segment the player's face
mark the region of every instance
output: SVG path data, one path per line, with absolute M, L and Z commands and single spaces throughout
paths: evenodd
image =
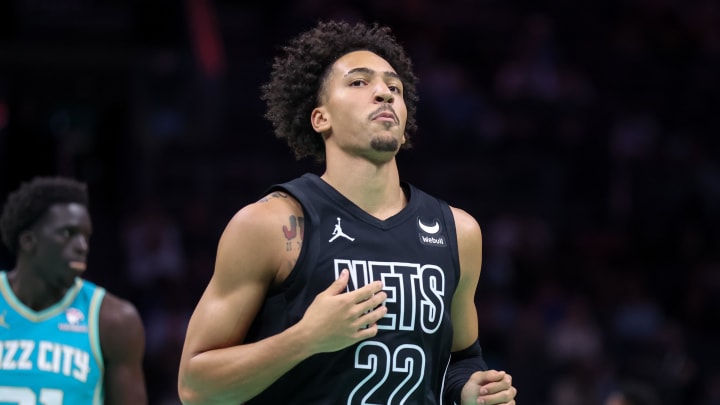
M 337 60 L 333 65 L 324 85 L 321 100 L 322 104 L 319 108 L 326 114 L 329 131 L 325 132 L 328 141 L 336 144 L 340 148 L 350 151 L 354 150 L 378 157 L 383 155 L 394 156 L 405 141 L 404 135 L 407 116 L 407 109 L 403 96 L 403 85 L 401 79 L 387 61 L 376 54 L 368 51 L 356 51 L 347 54 Z
M 89 241 L 92 230 L 91 220 L 86 207 L 80 204 L 72 203 L 65 204 L 54 204 L 33 228 L 35 239 L 34 262 L 37 275 L 50 285 L 59 288 L 68 288 L 74 281 L 75 277 L 80 276 L 85 269 L 89 247 Z

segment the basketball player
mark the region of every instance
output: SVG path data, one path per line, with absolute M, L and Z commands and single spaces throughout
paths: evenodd
M 81 278 L 86 268 L 92 225 L 88 210 L 88 197 L 85 184 L 63 177 L 37 177 L 9 195 L 0 218 L 2 240 L 17 258 L 15 268 L 8 272 L 0 271 L 0 403 L 24 405 L 147 404 L 142 364 L 144 349 L 144 329 L 138 313 L 133 305 L 107 292 L 102 288 Z
M 326 164 L 323 176 L 309 174 L 271 188 L 266 197 L 241 209 L 228 224 L 219 242 L 215 271 L 190 320 L 180 365 L 179 394 L 184 404 L 442 404 L 515 404 L 516 391 L 508 373 L 486 370 L 478 340 L 478 325 L 474 296 L 481 268 L 481 230 L 472 216 L 400 180 L 395 156 L 415 128 L 416 81 L 408 57 L 385 26 L 324 22 L 293 40 L 274 64 L 271 79 L 263 88 L 263 98 L 268 104 L 267 115 L 280 137 L 286 138 L 298 158 L 312 156 Z

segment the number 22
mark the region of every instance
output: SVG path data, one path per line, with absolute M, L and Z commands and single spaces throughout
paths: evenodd
M 403 374 L 406 376 L 382 403 L 388 405 L 403 404 L 420 385 L 424 377 L 425 365 L 425 356 L 423 351 L 419 346 L 406 344 L 397 347 L 392 354 L 387 346 L 379 342 L 367 341 L 359 345 L 355 353 L 355 368 L 369 370 L 368 376 L 359 383 L 349 395 L 347 405 L 354 404 L 353 399 L 357 396 L 361 396 L 360 405 L 370 405 L 369 399 L 386 382 L 391 372 Z

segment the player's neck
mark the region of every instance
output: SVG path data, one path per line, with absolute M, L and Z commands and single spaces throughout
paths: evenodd
M 340 193 L 369 214 L 379 219 L 384 220 L 398 213 L 407 203 L 405 195 L 400 185 L 399 174 L 395 159 L 381 165 L 371 164 L 369 162 L 360 160 L 352 162 L 345 161 L 340 165 L 328 160 L 325 173 L 320 177 Z
M 48 283 L 32 275 L 32 271 L 28 269 L 21 269 L 19 266 L 7 274 L 9 284 L 16 298 L 26 306 L 36 311 L 41 311 L 59 302 L 67 291 L 67 289 L 59 290 L 50 287 Z

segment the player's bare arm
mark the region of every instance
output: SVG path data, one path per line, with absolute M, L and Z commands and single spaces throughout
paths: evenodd
M 142 405 L 147 403 L 147 397 L 143 371 L 142 367 L 145 343 L 144 328 L 139 314 L 134 306 L 129 302 L 107 293 L 103 301 L 100 312 L 99 330 L 105 366 L 105 403 L 109 405 Z
M 479 280 L 482 262 L 482 236 L 480 227 L 476 220 L 466 212 L 460 209 L 452 208 L 455 220 L 460 260 L 460 282 L 453 298 L 452 316 L 454 335 L 452 351 L 457 352 L 471 347 L 478 340 L 478 327 L 477 312 L 474 301 L 475 293 Z M 490 370 L 486 371 L 479 370 L 472 374 L 462 390 L 463 404 L 477 404 L 480 398 L 488 405 L 515 405 L 514 399 L 517 391 L 512 385 L 512 377 L 503 371 Z
M 482 236 L 480 227 L 476 220 L 466 212 L 457 208 L 452 208 L 455 221 L 457 236 L 460 261 L 460 280 L 454 296 L 452 306 L 453 338 L 452 351 L 458 351 L 466 348 L 475 342 L 478 338 L 478 321 L 474 298 L 480 275 L 482 262 Z
M 252 398 L 305 358 L 320 352 L 337 350 L 378 333 L 376 327 L 362 329 L 363 324 L 373 324 L 385 314 L 382 307 L 365 315 L 366 310 L 376 307 L 386 298 L 378 282 L 344 295 L 348 277 L 346 273 L 324 292 L 318 295 L 300 322 L 284 332 L 256 342 L 243 344 L 250 326 L 256 315 L 269 288 L 282 282 L 296 261 L 301 245 L 302 234 L 298 233 L 302 210 L 294 199 L 278 192 L 242 209 L 231 220 L 220 239 L 214 274 L 190 321 L 181 360 L 178 387 L 181 400 L 186 404 L 238 403 Z

